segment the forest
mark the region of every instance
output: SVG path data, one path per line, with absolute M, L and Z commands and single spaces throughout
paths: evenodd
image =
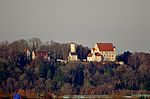
M 8 94 L 16 92 L 19 90 L 31 90 L 35 92 L 33 93 L 40 94 L 46 92 L 51 92 L 57 95 L 88 95 L 92 94 L 99 95 L 109 95 L 115 93 L 121 92 L 122 94 L 129 95 L 133 93 L 137 94 L 138 93 L 150 93 L 150 54 L 142 52 L 131 52 L 127 51 L 117 56 L 117 60 L 114 62 L 104 62 L 106 63 L 98 62 L 100 63 L 94 62 L 84 62 L 83 59 L 85 59 L 90 51 L 90 49 L 81 45 L 77 44 L 77 55 L 81 61 L 67 62 L 68 63 L 61 62 L 57 62 L 56 59 L 61 59 L 66 60 L 70 51 L 69 47 L 69 43 L 60 43 L 52 41 L 43 43 L 39 38 L 33 38 L 28 40 L 21 39 L 16 41 L 11 42 L 5 41 L 0 42 L 0 92 L 4 94 Z M 37 58 L 36 60 L 31 60 L 27 59 L 25 51 L 23 51 L 27 48 L 31 50 L 47 50 L 51 58 L 50 62 L 41 58 Z M 118 61 L 123 61 L 124 63 L 123 65 L 117 64 Z

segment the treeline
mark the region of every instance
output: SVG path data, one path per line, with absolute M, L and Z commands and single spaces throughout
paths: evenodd
M 62 43 L 62 44 L 57 42 L 51 41 L 43 42 L 38 38 L 31 38 L 33 39 L 26 40 L 22 39 L 20 40 L 14 41 L 10 43 L 7 41 L 0 42 L 0 58 L 7 60 L 8 60 L 8 59 L 16 62 L 20 57 L 20 55 L 26 54 L 25 53 L 25 49 L 29 48 L 32 53 L 32 51 L 41 50 L 45 50 L 49 52 L 49 54 L 50 58 L 56 60 L 56 59 L 60 59 L 67 60 L 68 55 L 70 51 L 70 43 Z M 86 59 L 87 55 L 90 51 L 91 50 L 87 47 L 83 47 L 82 45 L 75 44 L 78 46 L 76 46 L 76 50 L 78 57 L 81 61 L 84 59 Z
M 0 89 L 5 93 L 10 93 L 15 92 L 20 89 L 25 90 L 34 90 L 38 93 L 47 92 L 53 92 L 58 95 L 71 94 L 111 94 L 115 92 L 121 91 L 126 92 L 125 95 L 129 95 L 132 93 L 130 91 L 137 93 L 137 90 L 144 90 L 148 92 L 150 91 L 150 53 L 131 53 L 128 51 L 122 54 L 117 56 L 117 61 L 122 61 L 126 64 L 120 65 L 115 62 L 107 62 L 103 63 L 85 62 L 68 62 L 66 63 L 56 62 L 55 59 L 60 58 L 64 59 L 68 56 L 69 50 L 69 44 L 62 44 L 55 42 L 39 43 L 40 40 L 38 38 L 38 46 L 35 42 L 30 45 L 29 41 L 23 40 L 15 41 L 11 43 L 5 42 L 0 43 Z M 55 60 L 48 61 L 40 59 L 37 59 L 33 61 L 29 61 L 24 53 L 24 49 L 28 47 L 32 50 L 36 49 L 43 50 L 48 50 L 50 53 L 52 59 Z M 77 52 L 81 60 L 85 58 L 88 53 L 89 49 L 86 47 L 81 46 L 83 45 L 77 45 Z

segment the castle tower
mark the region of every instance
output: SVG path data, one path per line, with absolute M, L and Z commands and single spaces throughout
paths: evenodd
M 76 51 L 76 47 L 74 43 L 71 43 L 70 46 L 71 53 L 75 53 Z
M 78 57 L 76 53 L 76 47 L 75 43 L 71 43 L 70 46 L 70 50 L 68 58 L 69 61 L 77 61 L 78 59 Z

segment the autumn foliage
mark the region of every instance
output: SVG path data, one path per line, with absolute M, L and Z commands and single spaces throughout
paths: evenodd
M 66 60 L 69 53 L 69 44 L 65 43 L 66 44 L 59 44 L 61 43 L 51 41 L 51 42 L 42 43 L 39 38 L 35 38 L 28 41 L 24 40 L 20 40 L 9 43 L 7 42 L 1 42 L 0 45 L 0 94 L 4 94 L 17 93 L 21 94 L 23 96 L 27 96 L 27 95 L 32 97 L 37 96 L 49 97 L 53 94 L 62 95 L 112 95 L 115 97 L 119 97 L 123 95 L 142 94 L 146 93 L 150 95 L 150 54 L 146 53 L 138 52 L 132 53 L 128 51 L 122 54 L 117 56 L 116 62 L 102 62 L 98 63 L 90 62 L 83 62 L 89 52 L 89 48 L 78 45 L 77 50 L 77 54 L 80 54 L 78 58 L 82 61 L 74 62 L 57 62 L 57 59 L 61 59 Z M 49 52 L 50 60 L 37 59 L 35 60 L 27 59 L 26 54 L 24 50 L 26 48 L 33 50 L 46 50 Z M 123 65 L 117 64 L 117 61 L 123 61 L 124 63 Z M 43 94 L 45 93 L 50 93 L 47 95 Z M 35 43 L 32 42 L 37 42 Z

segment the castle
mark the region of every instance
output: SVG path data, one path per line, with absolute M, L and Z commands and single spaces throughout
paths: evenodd
M 87 61 L 91 62 L 92 61 L 98 62 L 105 61 L 115 61 L 116 59 L 116 49 L 113 45 L 112 43 L 96 43 L 94 47 L 91 49 L 91 53 L 89 53 L 87 57 Z
M 96 43 L 92 49 L 91 47 L 91 53 L 88 54 L 87 59 L 88 62 L 95 62 L 110 61 L 115 61 L 116 59 L 116 49 L 113 45 L 112 43 Z M 31 58 L 29 57 L 32 56 L 32 60 L 33 60 L 38 57 L 45 59 L 49 59 L 48 58 L 50 59 L 48 55 L 48 51 L 44 50 L 32 51 L 32 53 L 30 53 L 29 48 L 26 52 L 27 56 L 27 58 Z M 78 58 L 78 56 L 76 52 L 76 45 L 75 43 L 71 43 L 70 46 L 70 51 L 68 57 L 68 61 L 76 61 L 80 60 Z

